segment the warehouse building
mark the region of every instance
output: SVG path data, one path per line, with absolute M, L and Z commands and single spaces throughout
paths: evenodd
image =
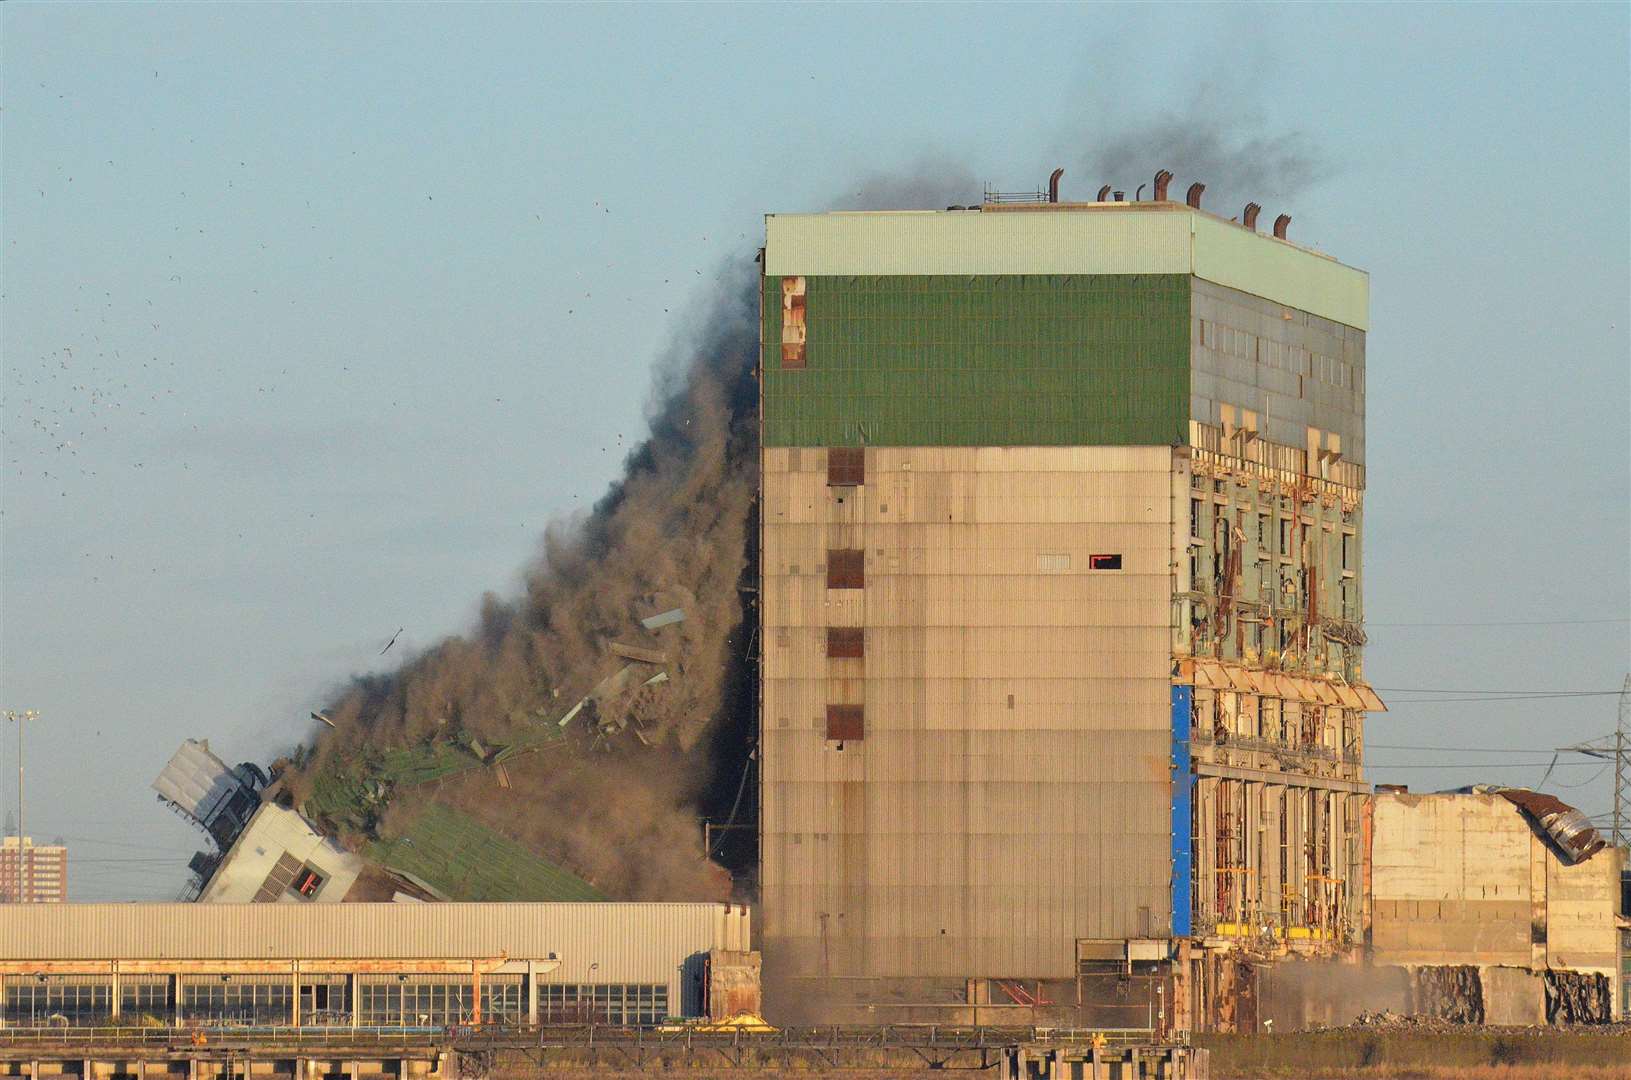
M 749 951 L 750 916 L 743 906 L 711 903 L 409 903 L 309 904 L 73 904 L 17 908 L 0 921 L 0 1019 L 8 1027 L 288 1025 L 389 1027 L 479 1023 L 587 1022 L 645 1024 L 757 1006 L 757 961 Z
M 1155 1017 L 1182 1028 L 1230 991 L 1230 956 L 1344 952 L 1360 944 L 1363 716 L 1383 706 L 1364 681 L 1361 576 L 1367 275 L 1286 239 L 1288 217 L 1259 234 L 1255 203 L 1234 223 L 1200 209 L 1202 184 L 1178 203 L 1158 174 L 1153 201 L 1064 203 L 1050 196 L 943 211 L 768 215 L 763 259 L 762 447 L 762 916 L 768 980 L 827 1019 L 1003 1021 L 1017 1013 L 1135 1027 Z M 1125 979 L 1146 980 L 1129 1001 Z

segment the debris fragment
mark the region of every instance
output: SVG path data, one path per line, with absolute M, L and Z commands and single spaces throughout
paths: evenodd
M 511 785 L 509 776 L 504 765 L 500 762 L 493 765 L 494 771 L 499 787 L 505 789 L 509 789 Z
M 670 677 L 666 669 L 658 672 L 645 681 L 642 685 L 646 687 L 657 685 L 667 682 Z
M 336 728 L 334 722 L 321 712 L 313 711 L 309 713 L 312 719 L 322 722 L 331 728 Z
M 641 625 L 648 630 L 655 630 L 665 626 L 682 622 L 686 617 L 685 611 L 681 608 L 675 608 L 641 620 Z
M 607 645 L 609 651 L 616 655 L 629 659 L 654 664 L 662 664 L 667 663 L 668 658 L 666 653 L 660 650 L 649 649 L 618 642 L 612 642 Z
M 395 643 L 405 628 L 399 626 L 399 628 L 380 652 L 382 657 Z

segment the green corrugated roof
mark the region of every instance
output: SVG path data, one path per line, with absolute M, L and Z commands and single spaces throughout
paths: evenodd
M 583 879 L 451 808 L 432 802 L 401 836 L 372 843 L 364 854 L 377 863 L 420 880 L 453 901 L 597 901 L 607 897 Z

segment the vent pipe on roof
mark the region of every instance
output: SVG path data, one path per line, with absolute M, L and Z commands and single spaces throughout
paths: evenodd
M 1065 170 L 1061 167 L 1055 169 L 1049 178 L 1048 191 L 1048 201 L 1051 203 L 1059 203 L 1059 190 L 1060 182 Z
M 1167 201 L 1168 186 L 1173 177 L 1172 173 L 1166 170 L 1161 170 L 1155 174 L 1153 185 L 1153 201 Z
M 1257 219 L 1261 210 L 1261 206 L 1254 202 L 1249 202 L 1245 207 L 1243 212 L 1242 223 L 1245 227 L 1255 232 L 1256 228 Z
M 1101 202 L 1107 201 L 1111 191 L 1111 184 L 1106 184 L 1099 189 L 1096 197 L 1096 201 Z
M 1273 235 L 1277 238 L 1282 239 L 1286 239 L 1287 229 L 1292 219 L 1289 214 L 1281 214 L 1276 219 L 1273 226 Z
M 1113 192 L 1114 201 L 1119 202 L 1123 202 L 1125 198 L 1125 191 L 1117 191 Z
M 1142 184 L 1136 189 L 1134 201 L 1142 201 L 1142 192 L 1145 185 Z
M 1193 208 L 1200 208 L 1201 202 L 1201 198 L 1206 186 L 1204 183 L 1196 181 L 1189 188 L 1186 197 L 1186 204 Z

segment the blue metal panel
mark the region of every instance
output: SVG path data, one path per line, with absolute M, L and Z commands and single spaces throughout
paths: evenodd
M 1194 780 L 1191 764 L 1190 742 L 1192 686 L 1176 685 L 1171 688 L 1172 755 L 1171 851 L 1172 855 L 1172 933 L 1174 937 L 1188 937 L 1192 930 L 1192 796 Z

